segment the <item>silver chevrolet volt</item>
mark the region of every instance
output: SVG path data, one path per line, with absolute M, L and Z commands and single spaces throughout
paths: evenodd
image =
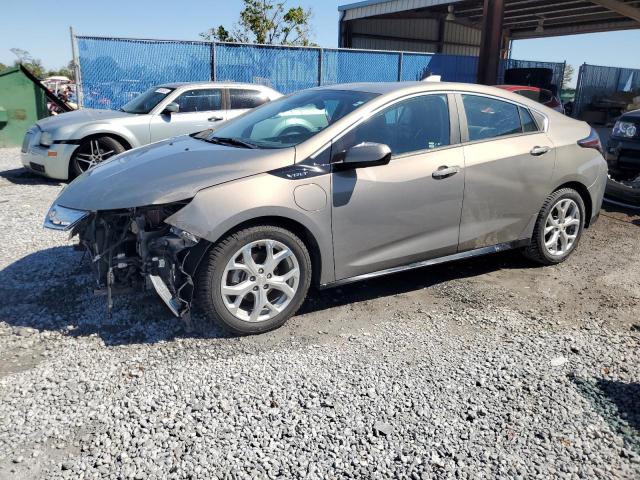
M 44 222 L 48 228 L 72 231 L 88 251 L 99 286 L 110 292 L 153 288 L 176 316 L 187 316 L 194 304 L 209 318 L 240 334 L 264 332 L 282 325 L 301 306 L 311 285 L 322 288 L 508 249 L 520 249 L 527 257 L 547 265 L 562 262 L 577 248 L 582 232 L 598 218 L 608 171 L 598 135 L 584 122 L 573 120 L 524 97 L 492 87 L 452 83 L 403 82 L 336 85 L 303 91 L 261 106 L 219 128 L 169 140 L 123 153 L 81 175 L 57 197 Z

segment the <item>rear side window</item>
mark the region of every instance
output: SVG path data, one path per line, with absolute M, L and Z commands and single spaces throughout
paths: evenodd
M 522 133 L 522 128 L 518 106 L 511 103 L 486 97 L 471 95 L 462 95 L 463 102 L 467 120 L 469 136 L 469 141 L 475 141 Z
M 521 107 L 519 109 L 523 130 L 525 133 L 538 131 L 539 129 L 529 110 Z
M 524 89 L 526 90 L 516 90 L 515 93 L 535 101 L 538 102 L 540 101 L 540 91 L 535 90 L 528 90 Z
M 540 92 L 540 97 L 539 102 L 545 104 L 551 101 L 553 97 L 553 93 L 549 90 L 543 89 Z
M 354 146 L 364 142 L 374 142 L 388 145 L 394 155 L 437 148 L 450 145 L 450 132 L 449 109 L 446 95 L 433 94 L 415 97 L 399 102 L 380 112 L 350 131 L 337 141 L 336 152 L 342 152 Z
M 257 107 L 265 103 L 269 100 L 266 94 L 260 91 L 255 90 L 233 89 L 229 89 L 230 99 L 230 109 L 249 109 Z
M 181 94 L 175 101 L 179 106 L 179 113 L 199 112 L 212 111 L 221 109 L 221 105 L 222 93 L 220 89 L 198 89 L 187 91 Z

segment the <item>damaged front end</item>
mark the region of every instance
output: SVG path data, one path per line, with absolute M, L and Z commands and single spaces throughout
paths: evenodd
M 167 224 L 163 221 L 186 205 L 188 200 L 169 204 L 108 211 L 88 212 L 79 219 L 75 216 L 75 222 L 51 227 L 48 223 L 56 224 L 54 216 L 74 216 L 65 212 L 61 215 L 59 211 L 70 210 L 54 205 L 45 222 L 46 227 L 71 231 L 71 236 L 78 235 L 80 242 L 90 257 L 90 263 L 97 281 L 96 293 L 106 295 L 108 312 L 113 308 L 112 295 L 153 288 L 176 316 L 183 317 L 189 314 L 194 292 L 193 274 L 206 249 L 207 243 L 187 232 Z

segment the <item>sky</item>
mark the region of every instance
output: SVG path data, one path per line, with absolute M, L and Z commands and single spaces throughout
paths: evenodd
M 91 1 L 67 0 L 53 4 L 40 0 L 3 0 L 3 20 L 0 30 L 0 63 L 11 65 L 16 58 L 9 49 L 19 48 L 29 51 L 33 57 L 41 59 L 46 68 L 58 68 L 66 65 L 71 58 L 69 27 L 73 26 L 77 34 L 188 40 L 197 40 L 199 33 L 220 24 L 230 27 L 237 21 L 241 5 L 240 0 L 123 0 Z M 633 45 L 640 45 L 640 30 L 603 33 L 518 41 L 514 43 L 512 57 L 518 59 L 567 62 L 577 68 L 583 63 L 640 68 L 640 55 L 636 54 Z M 338 4 L 351 3 L 351 1 L 307 0 L 289 0 L 287 4 L 313 8 L 312 28 L 314 41 L 324 47 L 337 47 L 338 27 Z

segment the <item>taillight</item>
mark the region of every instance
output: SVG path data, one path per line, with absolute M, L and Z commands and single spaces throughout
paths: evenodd
M 604 157 L 604 150 L 599 136 L 595 129 L 591 128 L 591 131 L 588 137 L 585 138 L 578 141 L 578 145 L 584 148 L 590 148 L 595 149 L 601 153 Z

